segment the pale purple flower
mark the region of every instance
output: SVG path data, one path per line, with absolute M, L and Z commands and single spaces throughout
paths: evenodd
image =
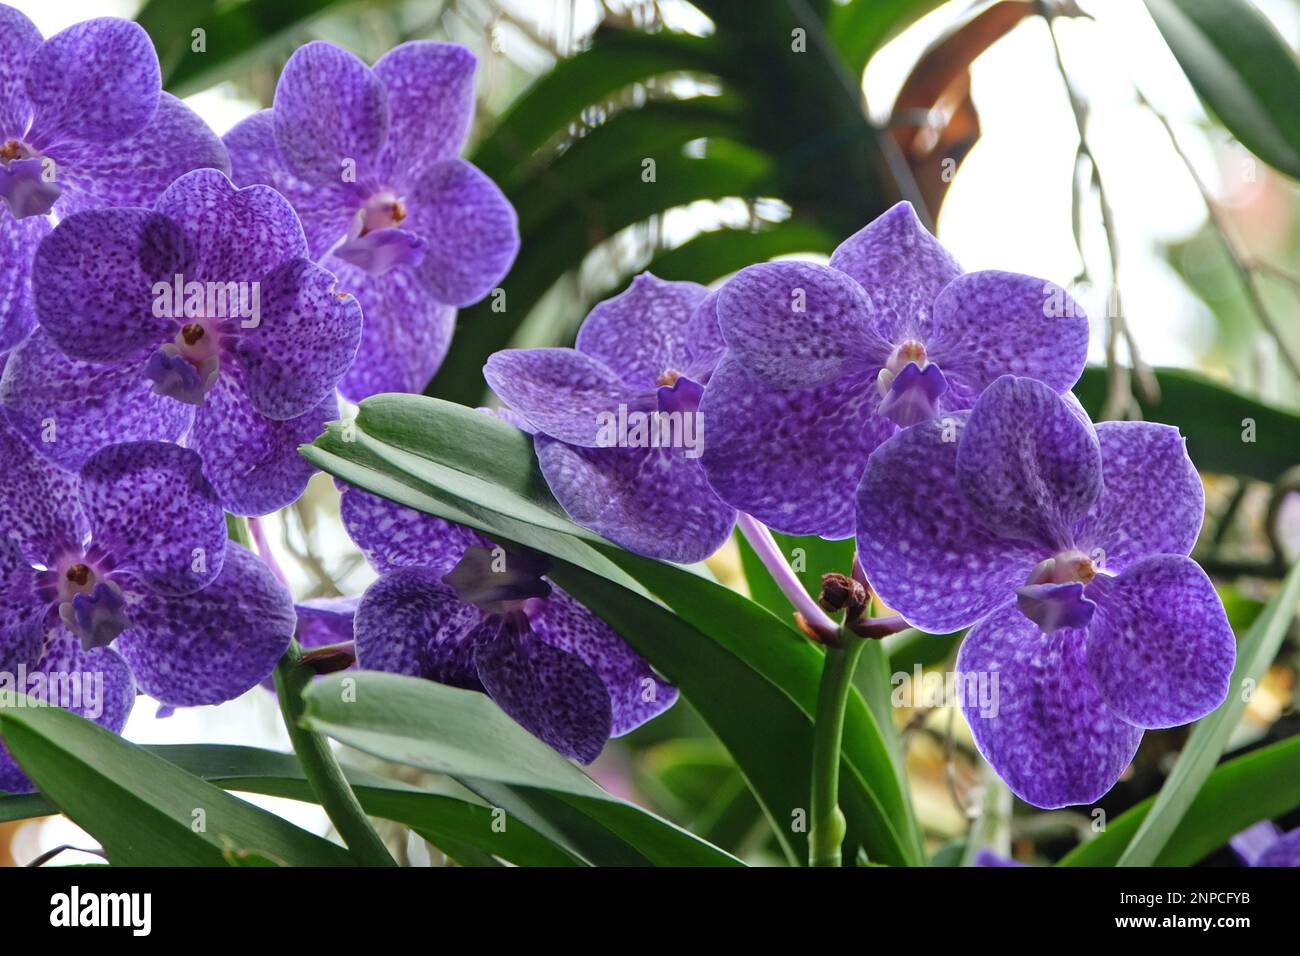
M 540 467 L 555 497 L 574 520 L 633 552 L 683 563 L 704 560 L 731 534 L 737 512 L 712 492 L 701 466 L 701 453 L 706 453 L 705 424 L 712 435 L 712 423 L 699 407 L 722 348 L 713 309 L 716 297 L 698 283 L 661 281 L 648 273 L 638 276 L 628 290 L 595 306 L 579 330 L 575 349 L 547 348 L 501 351 L 490 357 L 483 372 L 490 386 L 533 431 Z
M 169 186 L 152 209 L 131 207 L 79 212 L 60 223 L 38 250 L 32 281 L 40 327 L 10 355 L 0 382 L 0 402 L 11 425 L 40 453 L 74 471 L 105 443 L 139 439 L 182 440 L 201 454 L 206 472 L 226 510 L 240 514 L 266 514 L 298 498 L 313 470 L 296 448 L 316 437 L 337 413 L 336 387 L 356 352 L 363 317 L 356 299 L 336 291 L 334 276 L 308 259 L 303 231 L 290 205 L 266 185 L 237 189 L 220 171 L 205 169 L 186 174 Z
M 340 287 L 358 296 L 366 315 L 366 331 L 355 363 L 341 384 L 342 394 L 355 401 L 382 391 L 420 392 L 438 369 L 449 345 L 457 309 L 480 300 L 497 285 L 513 261 L 519 246 L 516 214 L 497 186 L 476 168 L 458 157 L 473 118 L 475 57 L 459 44 L 417 41 L 399 45 L 370 67 L 347 51 L 323 42 L 308 43 L 293 54 L 280 77 L 272 109 L 254 115 L 226 134 L 235 182 L 271 184 L 291 201 L 303 222 L 312 256 L 338 275 Z
M 1230 841 L 1231 849 L 1245 865 L 1253 867 L 1282 867 L 1289 868 L 1300 867 L 1300 828 L 1285 832 L 1270 820 L 1263 820 L 1232 837 Z
M 85 209 L 125 205 L 150 205 L 173 179 L 192 169 L 207 167 L 229 170 L 225 146 L 187 106 L 161 90 L 158 60 L 145 30 L 129 20 L 100 18 L 78 23 L 46 40 L 21 12 L 0 4 L 0 352 L 12 347 L 31 329 L 33 318 L 29 289 L 32 256 L 55 220 Z
M 901 431 L 880 446 L 870 460 L 857 494 L 857 549 L 862 568 L 881 599 L 919 629 L 941 634 L 973 625 L 962 645 L 956 667 L 967 680 L 996 680 L 996 707 L 983 707 L 971 692 L 963 694 L 963 708 L 979 750 L 1018 796 L 1039 807 L 1093 802 L 1113 785 L 1134 755 L 1144 729 L 1181 725 L 1204 716 L 1224 701 L 1235 658 L 1235 640 L 1214 586 L 1189 554 L 1203 519 L 1203 490 L 1177 429 L 1155 423 L 1109 422 L 1093 427 L 1077 403 L 1035 380 L 1004 376 L 987 388 L 970 412 L 958 412 Z
M 720 498 L 781 532 L 845 539 L 853 533 L 852 494 L 872 451 L 897 430 L 948 411 L 969 408 L 987 385 L 1004 372 L 1034 377 L 1063 393 L 1076 383 L 1086 358 L 1089 325 L 1081 309 L 1060 287 L 1039 278 L 997 271 L 966 273 L 922 225 L 908 202 L 901 202 L 839 246 L 827 266 L 795 261 L 764 263 L 743 270 L 720 290 L 716 312 L 728 352 L 713 374 L 701 405 L 710 432 L 702 466 Z
M 104 675 L 104 706 L 100 721 L 115 731 L 125 722 L 136 688 L 173 707 L 213 704 L 234 698 L 265 678 L 286 648 L 295 626 L 291 596 L 252 553 L 227 541 L 223 511 L 194 451 L 164 442 L 139 442 L 110 445 L 92 456 L 78 474 L 63 471 L 35 454 L 10 430 L 0 429 L 0 544 L 0 670 L 91 671 Z M 0 789 L 16 790 L 14 768 L 0 758 Z
M 503 550 L 472 530 L 399 505 L 350 486 L 343 487 L 341 512 L 346 529 L 381 576 L 363 595 L 354 620 L 358 666 L 409 675 L 487 693 L 510 717 L 559 752 L 588 764 L 599 754 L 609 737 L 623 735 L 672 706 L 678 690 L 663 680 L 604 622 L 544 578 L 547 560 L 536 554 Z

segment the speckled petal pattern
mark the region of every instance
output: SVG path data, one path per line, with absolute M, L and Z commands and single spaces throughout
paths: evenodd
M 804 262 L 785 261 L 753 265 L 741 271 L 720 290 L 717 308 L 722 333 L 730 351 L 753 379 L 777 388 L 812 388 L 851 375 L 863 375 L 884 365 L 891 348 L 872 331 L 873 306 L 866 293 L 856 281 L 839 270 Z
M 47 217 L 33 216 L 18 221 L 6 209 L 0 208 L 0 353 L 18 344 L 35 324 L 36 316 L 31 290 L 31 275 L 33 258 L 40 242 L 51 230 Z
M 26 93 L 25 82 L 30 59 L 44 42 L 40 32 L 24 14 L 10 6 L 0 4 L 0 138 L 16 137 L 26 131 L 31 118 L 32 107 Z
M 215 704 L 230 700 L 252 688 L 269 675 L 288 646 L 297 622 L 291 596 L 257 557 L 237 544 L 229 543 L 219 577 L 204 590 L 176 599 L 128 592 L 128 612 L 134 625 L 118 638 L 118 648 L 130 666 L 142 691 L 167 704 L 181 707 Z
M 910 203 L 905 201 L 897 204 L 839 245 L 831 257 L 830 266 L 847 273 L 862 285 L 874 305 L 876 332 L 894 346 L 912 338 L 927 343 L 933 331 L 931 311 L 935 299 L 943 288 L 962 272 L 954 259 L 922 225 Z
M 884 601 L 920 630 L 941 634 L 971 625 L 997 607 L 1014 600 L 1014 589 L 1024 583 L 1038 562 L 1048 555 L 1022 543 L 999 538 L 988 530 L 969 507 L 957 483 L 957 450 L 968 413 L 962 412 L 902 430 L 879 447 L 869 462 L 857 493 L 857 545 L 859 559 L 870 583 Z
M 59 468 L 36 454 L 7 426 L 0 426 L 0 490 L 0 533 L 18 545 L 30 563 L 48 566 L 63 554 L 81 546 L 89 531 L 78 495 L 76 475 Z
M 599 675 L 577 657 L 538 639 L 526 624 L 519 626 L 503 625 L 495 639 L 481 643 L 475 649 L 474 658 L 480 679 L 488 693 L 503 710 L 533 734 L 562 754 L 588 764 L 598 756 L 610 734 L 611 718 L 610 697 Z
M 691 317 L 708 294 L 707 288 L 695 283 L 661 280 L 649 273 L 641 273 L 626 290 L 597 304 L 588 315 L 578 333 L 577 349 L 604 363 L 628 384 L 637 388 L 655 388 L 665 370 L 684 371 L 692 364 Z
M 90 458 L 81 472 L 80 495 L 91 529 L 93 542 L 111 553 L 119 571 L 128 571 L 150 589 L 168 595 L 188 595 L 210 584 L 221 570 L 227 531 L 218 496 L 202 473 L 202 461 L 195 451 L 163 442 L 132 442 L 107 446 Z
M 983 393 L 971 412 L 958 448 L 957 469 L 962 492 L 980 521 L 996 534 L 1036 544 L 1056 551 L 1073 545 L 1073 527 L 1098 499 L 1102 485 L 1101 458 L 1096 433 L 1047 385 L 1030 379 L 1002 376 Z
M 370 564 L 381 574 L 403 567 L 422 566 L 435 571 L 439 579 L 453 569 L 468 547 L 487 544 L 486 540 L 473 530 L 399 504 L 350 485 L 341 485 L 340 517 L 349 535 L 361 550 Z
M 1120 572 L 1138 559 L 1155 554 L 1189 554 L 1201 528 L 1204 514 L 1204 490 L 1199 476 L 1186 451 L 1184 440 L 1175 427 L 1149 422 L 1102 422 L 1095 427 L 1101 450 L 1104 490 L 1075 535 L 1083 550 L 1097 553 L 1100 562 L 1111 572 Z
M 1110 708 L 1127 721 L 1143 728 L 1163 728 L 1195 721 L 1219 706 L 1226 697 L 1236 656 L 1236 642 L 1218 595 L 1203 569 L 1183 555 L 1158 555 L 1135 562 L 1115 579 L 1099 579 L 1089 591 L 1099 605 L 1088 631 L 1086 662 L 1092 681 Z
M 427 164 L 456 156 L 465 142 L 474 114 L 474 82 L 477 60 L 470 50 L 458 44 L 424 40 L 399 44 L 374 64 L 373 72 L 386 89 L 390 118 L 387 141 L 378 165 L 383 170 L 416 170 Z
M 700 405 L 705 437 L 701 461 L 711 486 L 723 500 L 779 531 L 792 534 L 816 534 L 837 540 L 854 534 L 854 490 L 870 455 L 897 428 L 874 412 L 881 399 L 873 381 L 844 379 L 811 389 L 776 389 L 751 380 L 733 357 L 727 355 L 713 373 Z
M 484 368 L 484 377 L 492 390 L 534 429 L 567 443 L 587 447 L 600 447 L 601 427 L 607 416 L 618 416 L 620 404 L 629 411 L 652 412 L 656 406 L 652 391 L 630 387 L 603 362 L 577 350 L 563 348 L 504 349 L 490 356 Z
M 680 448 L 579 448 L 538 434 L 534 441 L 542 472 L 561 506 L 576 522 L 639 554 L 682 563 L 693 563 L 709 557 L 730 536 L 736 513 L 712 492 L 697 459 L 688 459 Z
M 956 666 L 966 688 L 986 686 L 985 701 L 996 700 L 996 707 L 981 707 L 978 693 L 963 692 L 962 707 L 979 750 L 1016 795 L 1032 805 L 1046 809 L 1092 803 L 1111 788 L 1133 758 L 1144 731 L 1123 721 L 1108 708 L 1090 681 L 1084 660 L 1085 634 L 1065 628 L 1047 637 L 1010 603 L 971 629 L 960 649 Z
M 39 656 L 44 638 L 44 622 L 49 608 L 35 593 L 35 576 L 32 565 L 15 542 L 0 536 L 0 671 L 13 672 L 19 664 L 33 664 Z
M 361 597 L 355 595 L 306 599 L 295 606 L 298 621 L 296 635 L 302 646 L 308 648 L 350 641 L 354 639 L 354 617 Z

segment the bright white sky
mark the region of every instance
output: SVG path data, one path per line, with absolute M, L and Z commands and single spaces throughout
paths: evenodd
M 1148 97 L 1171 118 L 1201 173 L 1227 197 L 1241 199 L 1252 186 L 1237 176 L 1221 177 L 1244 168 L 1241 163 L 1224 163 L 1197 127 L 1205 118 L 1198 102 L 1139 0 L 1084 0 L 1097 21 L 1062 25 L 1061 42 L 1074 82 L 1093 105 L 1089 137 L 1101 163 L 1118 223 L 1126 310 L 1147 360 L 1154 364 L 1198 364 L 1211 342 L 1212 323 L 1161 257 L 1160 246 L 1196 233 L 1206 217 L 1198 194 L 1156 122 L 1136 104 L 1130 83 L 1135 77 Z M 1070 181 L 1076 145 L 1076 132 L 1043 23 L 1031 19 L 997 44 L 973 65 L 973 93 L 984 133 L 954 181 L 939 222 L 939 236 L 967 269 L 996 268 L 1034 274 L 1068 285 L 1079 270 L 1070 225 Z M 289 750 L 272 697 L 259 689 L 225 706 L 182 711 L 165 720 L 154 719 L 154 703 L 142 697 L 129 723 L 126 736 L 141 742 L 230 742 Z M 877 55 L 867 71 L 864 87 L 876 118 L 882 118 L 915 60 L 941 26 L 966 7 L 964 0 L 954 0 L 919 22 Z M 6 0 L 28 15 L 47 36 L 77 21 L 103 15 L 133 16 L 138 4 L 129 0 Z M 258 107 L 223 84 L 186 101 L 221 134 Z M 58 818 L 21 831 L 15 848 L 21 861 L 64 842 L 88 846 L 93 841 L 64 819 Z M 551 33 L 566 0 L 512 1 L 510 6 Z M 1285 0 L 1256 0 L 1291 42 L 1300 34 L 1300 12 Z M 325 832 L 323 814 L 292 801 L 254 799 L 319 832 Z M 595 0 L 578 0 L 574 24 L 580 34 L 596 22 Z M 698 227 L 694 208 L 672 225 L 689 232 Z M 1095 272 L 1104 277 L 1104 252 L 1088 250 Z M 700 22 L 686 11 L 673 26 L 697 30 Z M 1101 302 L 1083 301 L 1090 314 L 1101 315 Z

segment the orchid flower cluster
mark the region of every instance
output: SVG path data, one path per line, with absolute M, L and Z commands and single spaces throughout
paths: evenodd
M 298 604 L 265 564 L 227 540 L 227 516 L 264 516 L 297 500 L 312 472 L 297 450 L 339 416 L 338 399 L 422 390 L 446 356 L 457 310 L 490 294 L 520 247 L 515 213 L 499 188 L 459 155 L 473 119 L 474 56 L 454 43 L 406 42 L 371 66 L 329 43 L 308 43 L 288 59 L 270 107 L 218 138 L 184 105 L 161 90 L 158 60 L 144 31 L 123 19 L 92 19 L 45 40 L 22 14 L 0 5 L 0 515 L 0 669 L 99 670 L 109 686 L 98 721 L 120 731 L 138 689 L 173 707 L 221 703 L 264 681 L 295 635 L 306 646 L 355 641 L 357 664 L 479 691 L 557 752 L 589 764 L 607 743 L 673 706 L 678 693 L 606 624 L 549 580 L 546 559 L 345 485 L 342 522 L 380 577 L 361 596 Z M 857 542 L 856 583 L 906 624 L 937 634 L 968 628 L 957 669 L 1001 679 L 997 713 L 963 706 L 978 748 L 1017 795 L 1042 808 L 1092 802 L 1120 778 L 1146 729 L 1190 723 L 1225 698 L 1236 649 L 1218 596 L 1189 553 L 1203 519 L 1202 485 L 1174 428 L 1134 422 L 1092 423 L 1071 393 L 1087 358 L 1088 318 L 1064 289 L 1038 278 L 999 271 L 964 272 L 903 201 L 840 245 L 825 265 L 797 260 L 752 264 L 717 289 L 645 275 L 589 313 L 572 348 L 504 349 L 483 368 L 508 420 L 530 434 L 548 487 L 572 520 L 636 554 L 689 565 L 711 557 L 740 525 Z M 23 773 L 0 751 L 0 790 L 24 789 Z

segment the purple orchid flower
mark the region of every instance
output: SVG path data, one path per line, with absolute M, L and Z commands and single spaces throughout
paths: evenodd
M 1089 325 L 1081 309 L 1060 287 L 1038 278 L 996 271 L 963 274 L 957 263 L 922 226 L 909 203 L 901 202 L 840 245 L 827 266 L 791 261 L 758 264 L 741 271 L 719 291 L 717 314 L 728 352 L 714 373 L 700 407 L 711 434 L 702 462 L 710 483 L 722 499 L 782 532 L 844 539 L 853 533 L 853 502 L 843 489 L 856 487 L 872 451 L 897 430 L 952 410 L 969 408 L 986 386 L 1004 372 L 1034 377 L 1063 393 L 1076 383 L 1086 359 Z
M 78 475 L 61 470 L 35 454 L 11 431 L 0 428 L 0 523 L 9 535 L 0 540 L 0 669 L 11 673 L 20 666 L 46 671 L 89 670 L 103 674 L 107 694 L 101 722 L 118 731 L 126 718 L 136 687 L 170 706 L 217 704 L 240 695 L 268 675 L 286 648 L 295 625 L 291 597 L 254 555 L 227 540 L 224 515 L 197 452 L 161 441 L 113 444 L 92 455 Z M 6 776 L 3 789 L 14 789 Z
M 346 529 L 381 577 L 365 591 L 355 616 L 357 663 L 364 668 L 417 676 L 455 686 L 486 692 L 508 715 L 560 753 L 590 764 L 611 736 L 622 736 L 670 707 L 678 697 L 676 688 L 662 680 L 614 631 L 565 592 L 545 581 L 546 559 L 531 553 L 504 552 L 475 531 L 393 503 L 350 486 L 343 486 L 341 513 Z
M 103 445 L 124 440 L 184 440 L 203 457 L 205 471 L 227 511 L 263 515 L 300 496 L 313 469 L 296 451 L 299 444 L 314 439 L 337 413 L 335 389 L 358 349 L 362 317 L 354 297 L 336 293 L 334 276 L 308 259 L 303 231 L 290 205 L 269 186 L 238 189 L 219 171 L 206 169 L 184 174 L 163 193 L 153 209 L 121 208 L 76 213 L 63 221 L 39 247 L 34 268 L 34 294 L 40 325 L 9 357 L 0 386 L 0 402 L 10 423 L 37 451 L 75 471 Z
M 1300 827 L 1284 833 L 1273 821 L 1263 820 L 1233 836 L 1229 841 L 1231 849 L 1247 867 L 1282 867 L 1289 868 L 1300 867 Z
M 273 106 L 236 126 L 226 136 L 236 183 L 273 185 L 292 202 L 305 227 L 312 258 L 325 264 L 362 303 L 368 324 L 357 359 L 339 388 L 352 401 L 384 391 L 420 392 L 437 371 L 449 346 L 457 308 L 479 301 L 495 287 L 511 266 L 519 247 L 516 213 L 496 185 L 475 167 L 458 157 L 473 118 L 475 57 L 457 44 L 417 41 L 396 46 L 371 68 L 349 52 L 323 42 L 308 43 L 293 54 L 280 77 Z
M 11 7 L 0 4 L 0 352 L 11 348 L 32 328 L 33 318 L 29 289 L 32 258 L 41 239 L 51 230 L 51 215 L 59 219 L 85 209 L 124 205 L 150 205 L 177 176 L 196 168 L 230 169 L 225 147 L 196 114 L 170 94 L 162 92 L 158 60 L 146 32 L 133 21 L 104 17 L 79 23 L 45 40 L 26 16 Z
M 1155 423 L 1111 422 L 1093 427 L 1077 402 L 1034 380 L 1004 376 L 988 387 L 970 412 L 958 412 L 899 432 L 879 447 L 867 466 L 857 497 L 859 561 L 879 597 L 920 630 L 943 633 L 972 625 L 956 661 L 963 678 L 995 677 L 996 708 L 982 708 L 971 693 L 962 705 L 980 751 L 1016 794 L 1040 808 L 1089 803 L 1107 791 L 1129 764 L 1145 729 L 1175 726 L 1201 718 L 1225 700 L 1235 659 L 1235 640 L 1212 582 L 1188 556 L 1203 519 L 1203 488 L 1176 429 Z
M 489 385 L 535 433 L 535 446 L 543 474 L 560 504 L 575 521 L 636 553 L 683 563 L 704 560 L 729 537 L 737 513 L 711 490 L 700 463 L 704 445 L 702 395 L 723 349 L 714 311 L 716 296 L 694 282 L 665 282 L 645 272 L 626 291 L 595 306 L 579 330 L 575 349 L 551 348 L 500 351 L 490 357 L 483 371 Z

